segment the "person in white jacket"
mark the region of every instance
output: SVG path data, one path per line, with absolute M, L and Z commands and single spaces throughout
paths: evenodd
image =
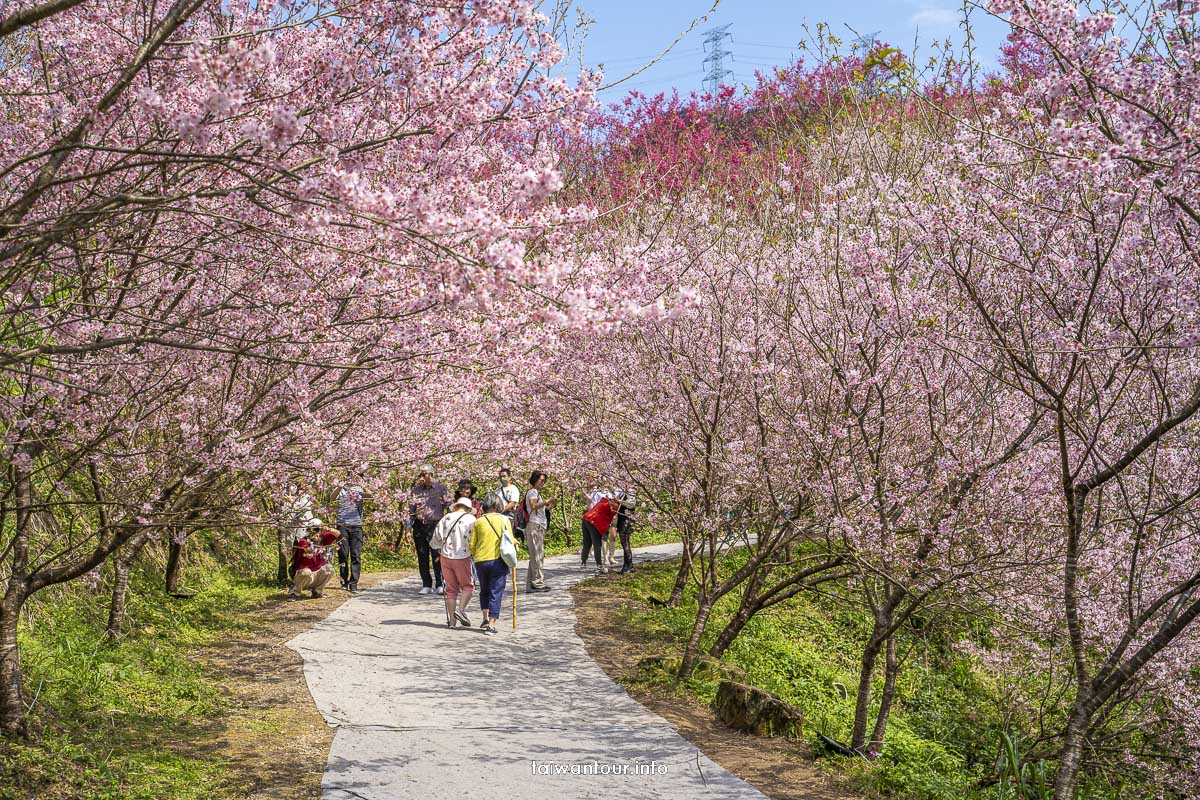
M 313 516 L 313 499 L 293 485 L 282 501 L 278 511 L 276 522 L 278 537 L 278 568 L 277 581 L 281 588 L 288 588 L 291 584 L 291 578 L 289 567 L 295 542 L 305 536 L 307 520 Z
M 442 573 L 445 585 L 446 626 L 453 629 L 459 623 L 470 628 L 471 622 L 465 611 L 474 589 L 470 548 L 472 529 L 476 521 L 470 497 L 459 497 L 453 501 L 448 511 L 438 523 L 430 539 L 430 546 L 440 552 Z

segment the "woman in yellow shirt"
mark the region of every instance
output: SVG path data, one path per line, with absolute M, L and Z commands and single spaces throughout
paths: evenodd
M 489 636 L 498 633 L 495 624 L 500 617 L 501 603 L 506 586 L 508 567 L 501 557 L 500 547 L 501 539 L 507 528 L 508 536 L 512 536 L 511 521 L 500 512 L 504 504 L 502 499 L 493 493 L 488 495 L 483 502 L 484 515 L 476 521 L 472 531 L 470 547 L 478 578 L 480 603 L 484 618 L 480 626 Z

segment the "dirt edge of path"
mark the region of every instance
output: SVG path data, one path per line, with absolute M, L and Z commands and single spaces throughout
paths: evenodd
M 576 632 L 584 642 L 588 655 L 599 664 L 608 676 L 624 687 L 631 697 L 672 724 L 678 733 L 700 749 L 707 757 L 774 800 L 853 800 L 854 796 L 849 794 L 812 763 L 812 755 L 805 743 L 785 739 L 751 736 L 733 730 L 720 723 L 712 709 L 679 692 L 648 691 L 630 684 L 629 678 L 636 674 L 638 659 L 665 652 L 665 642 L 632 632 L 622 626 L 611 608 L 616 598 L 605 585 L 620 578 L 611 577 L 578 583 L 571 590 L 575 602 Z M 627 603 L 636 603 L 634 599 L 620 598 Z
M 286 646 L 286 642 L 326 618 L 352 596 L 339 588 L 327 588 L 323 597 L 288 601 L 284 594 L 244 613 L 253 616 L 255 632 L 200 649 L 195 655 L 206 664 L 213 679 L 221 684 L 228 708 L 206 736 L 185 749 L 196 755 L 218 759 L 226 765 L 229 795 L 256 800 L 317 800 L 321 795 L 321 784 L 334 734 L 318 710 L 308 688 L 300 655 Z M 359 585 L 363 589 L 406 576 L 408 572 L 363 573 Z

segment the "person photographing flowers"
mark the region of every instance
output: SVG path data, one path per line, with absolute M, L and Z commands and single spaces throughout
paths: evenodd
M 529 556 L 527 571 L 527 591 L 536 593 L 550 591 L 544 582 L 544 546 L 548 523 L 548 510 L 554 506 L 556 499 L 542 500 L 541 493 L 547 478 L 546 472 L 535 470 L 530 477 L 530 487 L 525 496 L 525 512 L 528 516 L 525 526 L 525 543 Z

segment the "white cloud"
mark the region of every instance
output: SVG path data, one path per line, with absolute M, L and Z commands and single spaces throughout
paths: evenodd
M 961 17 L 960 11 L 955 9 L 927 3 L 922 3 L 918 11 L 911 16 L 909 20 L 910 24 L 923 30 L 943 30 L 956 27 Z

